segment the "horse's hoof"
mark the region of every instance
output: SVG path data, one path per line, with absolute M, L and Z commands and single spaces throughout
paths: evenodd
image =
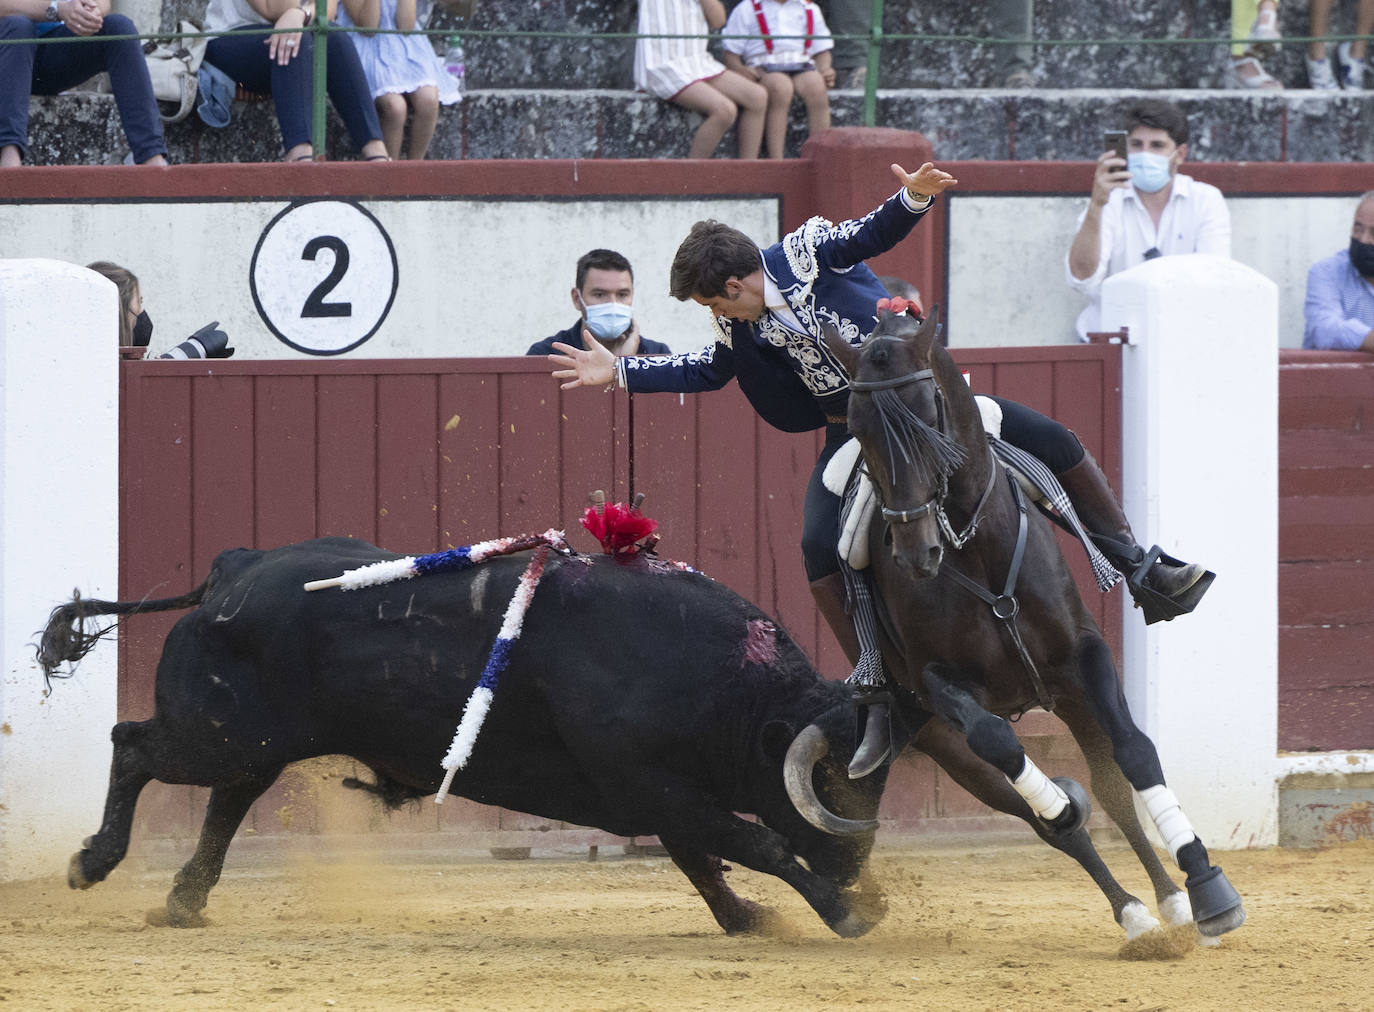
M 144 919 L 150 926 L 159 927 L 196 928 L 204 927 L 207 922 L 199 909 L 194 909 L 170 894 L 164 908 L 150 910 Z
M 1133 940 L 1159 928 L 1161 923 L 1153 917 L 1143 903 L 1138 900 L 1133 900 L 1124 906 L 1117 920 L 1125 932 L 1127 941 Z
M 1247 918 L 1239 895 L 1219 867 L 1213 865 L 1209 870 L 1194 878 L 1187 879 L 1185 883 L 1199 934 L 1204 936 L 1215 937 L 1240 927 Z
M 831 929 L 839 936 L 845 938 L 855 938 L 863 936 L 871 930 L 877 923 L 854 913 L 850 913 L 840 920 L 830 924 Z
M 73 889 L 88 889 L 96 883 L 86 878 L 82 865 L 81 857 L 87 851 L 83 850 L 74 854 L 69 861 L 67 876 L 68 886 Z
M 1173 893 L 1158 903 L 1158 909 L 1161 916 L 1171 925 L 1182 925 L 1194 922 L 1191 906 L 1187 895 L 1184 891 L 1180 890 Z
M 1051 781 L 1059 786 L 1068 797 L 1069 806 L 1054 819 L 1046 823 L 1057 837 L 1064 838 L 1071 836 L 1084 826 L 1091 812 L 1091 801 L 1086 791 L 1076 780 L 1066 777 L 1054 777 Z

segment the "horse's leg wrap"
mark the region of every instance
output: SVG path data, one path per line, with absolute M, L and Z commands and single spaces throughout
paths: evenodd
M 1179 852 L 1183 846 L 1198 838 L 1191 824 L 1183 812 L 1176 796 L 1167 786 L 1159 785 L 1137 792 L 1164 841 L 1166 848 L 1178 864 Z
M 1029 805 L 1038 817 L 1047 822 L 1051 822 L 1061 814 L 1069 804 L 1069 800 L 1065 792 L 1045 775 L 1030 759 L 1026 756 L 1022 773 L 1017 778 L 1009 780 L 1013 787 Z

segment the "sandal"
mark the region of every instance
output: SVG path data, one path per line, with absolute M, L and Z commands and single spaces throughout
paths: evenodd
M 1256 90 L 1269 90 L 1282 89 L 1283 84 L 1267 72 L 1255 56 L 1248 56 L 1233 57 L 1227 77 L 1228 87 Z

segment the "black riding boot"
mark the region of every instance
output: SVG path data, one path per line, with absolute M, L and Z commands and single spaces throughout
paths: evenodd
M 854 623 L 846 608 L 847 596 L 843 573 L 837 572 L 810 583 L 810 588 L 818 609 L 835 636 L 851 666 L 857 665 L 860 654 L 860 644 Z M 848 768 L 849 777 L 854 780 L 868 775 L 888 758 L 891 743 L 890 712 L 888 704 L 880 699 L 867 702 L 864 733 Z
M 1163 553 L 1157 545 L 1147 551 L 1138 544 L 1114 493 L 1092 455 L 1085 448 L 1083 460 L 1057 476 L 1080 519 L 1098 547 L 1117 569 L 1125 575 L 1130 593 L 1143 612 L 1147 625 L 1193 611 L 1215 577 L 1201 565 L 1185 563 Z

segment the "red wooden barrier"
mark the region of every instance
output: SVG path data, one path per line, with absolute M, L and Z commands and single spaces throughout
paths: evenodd
M 121 598 L 180 594 L 200 583 L 216 553 L 235 546 L 265 547 L 322 535 L 354 535 L 399 551 L 423 553 L 501 535 L 565 526 L 575 547 L 598 550 L 577 521 L 593 488 L 626 498 L 631 464 L 648 513 L 661 523 L 661 554 L 690 562 L 776 615 L 832 678 L 844 675 L 844 662 L 814 611 L 799 558 L 800 521 L 805 484 L 819 448 L 819 436 L 781 434 L 760 422 L 735 388 L 689 397 L 561 392 L 541 359 L 124 362 L 121 376 Z M 1120 467 L 1119 346 L 967 350 L 956 354 L 978 391 L 1006 395 L 1053 414 L 1074 428 L 1114 478 Z M 883 814 L 905 830 L 985 827 L 998 821 L 923 760 L 911 760 L 896 777 Z M 295 770 L 255 806 L 250 822 L 259 834 L 378 829 L 373 820 L 321 800 L 319 772 Z M 177 614 L 138 617 L 124 625 L 120 640 L 120 719 L 145 719 L 152 711 L 153 675 L 163 640 Z M 541 826 L 543 821 L 459 803 L 437 810 L 431 805 L 389 821 L 387 831 L 426 834 L 449 828 L 498 834 Z M 183 788 L 152 788 L 139 807 L 139 831 L 145 835 L 184 837 L 198 830 L 200 804 Z M 1114 647 L 1120 644 L 1120 598 L 1099 596 L 1077 546 L 1067 551 L 1086 595 Z M 1019 726 L 1032 740 L 1062 732 L 1058 719 L 1036 713 Z M 1047 739 L 1028 743 L 1039 759 L 1064 749 Z M 627 436 L 634 411 L 634 454 Z

